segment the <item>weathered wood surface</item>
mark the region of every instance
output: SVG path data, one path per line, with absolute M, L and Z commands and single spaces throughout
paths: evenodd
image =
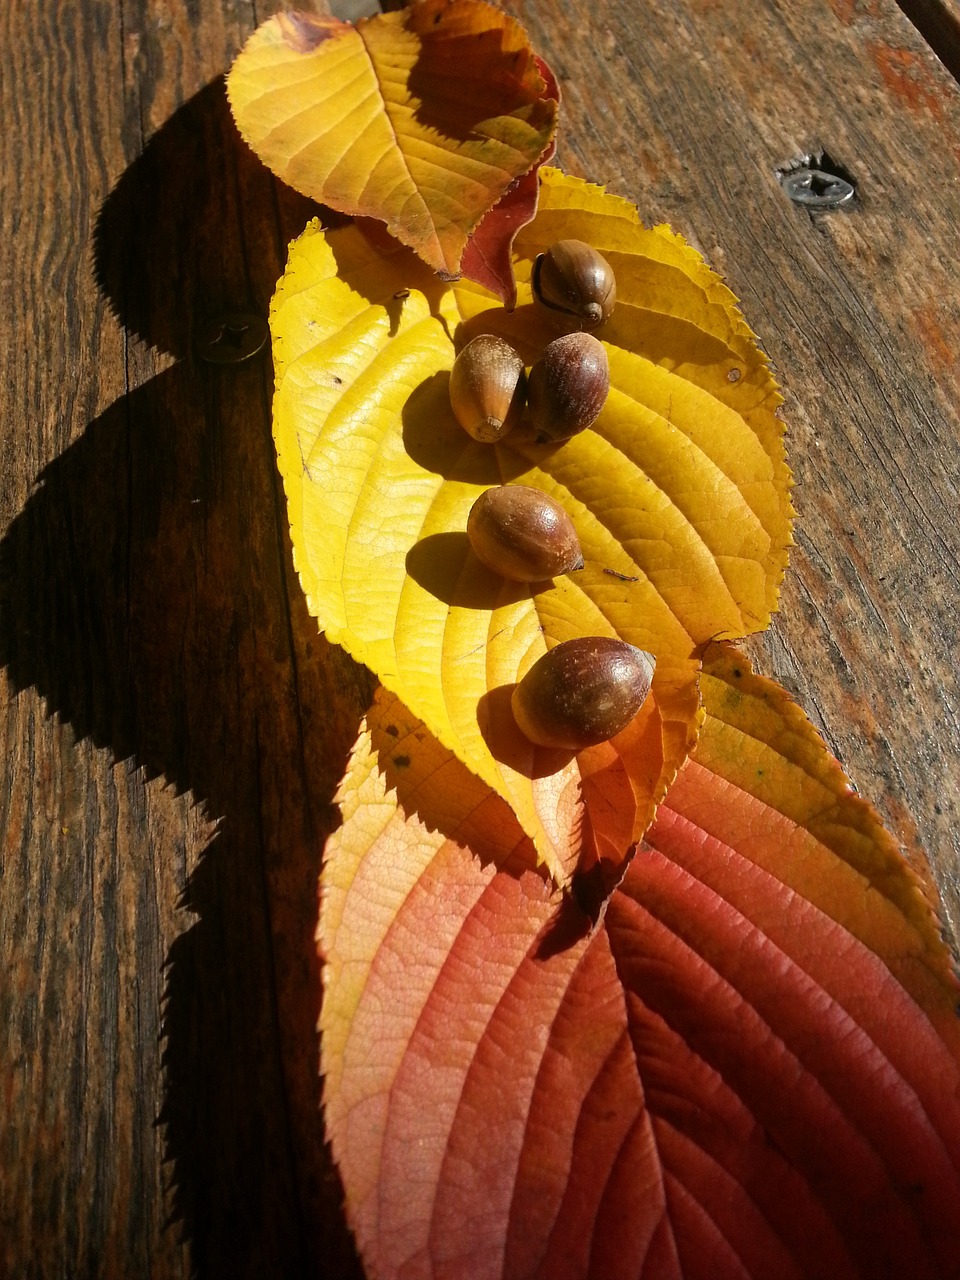
M 748 646 L 764 670 L 782 680 L 811 715 L 861 791 L 875 802 L 909 850 L 933 863 L 954 938 L 960 921 L 958 806 L 960 775 L 957 492 L 960 427 L 960 299 L 955 244 L 960 206 L 960 96 L 955 83 L 895 5 L 878 0 L 748 6 L 655 0 L 641 7 L 568 5 L 565 16 L 539 28 L 535 4 L 522 9 L 536 41 L 554 41 L 554 64 L 565 93 L 565 136 L 560 163 L 635 199 L 645 220 L 669 220 L 724 273 L 771 356 L 784 390 L 798 522 L 779 615 L 769 634 Z M 774 171 L 784 162 L 823 147 L 857 179 L 858 202 L 851 210 L 810 215 L 785 200 Z M 589 24 L 594 38 L 578 43 L 573 34 Z
M 302 228 L 310 206 L 276 186 L 234 136 L 218 77 L 275 0 L 98 0 L 0 5 L 0 106 L 2 110 L 3 462 L 0 484 L 0 653 L 5 763 L 0 790 L 0 1277 L 358 1276 L 318 1118 L 314 893 L 323 838 L 337 820 L 331 799 L 370 686 L 365 675 L 317 638 L 294 581 L 269 431 L 270 362 L 212 370 L 192 354 L 198 325 L 229 307 L 265 312 L 287 240 Z M 798 516 L 797 541 L 775 628 L 749 648 L 806 706 L 862 791 L 875 801 L 912 856 L 930 858 L 955 934 L 960 915 L 957 517 L 960 331 L 956 228 L 960 223 L 960 91 L 891 0 L 653 0 L 638 6 L 607 0 L 512 5 L 560 76 L 565 94 L 560 162 L 636 201 L 645 219 L 671 221 L 730 279 L 784 384 Z M 854 210 L 813 216 L 788 204 L 775 178 L 776 165 L 822 145 L 858 179 Z

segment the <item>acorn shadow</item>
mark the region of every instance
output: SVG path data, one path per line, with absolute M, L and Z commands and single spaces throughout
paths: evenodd
M 495 759 L 515 772 L 533 780 L 551 776 L 567 766 L 576 755 L 576 751 L 541 747 L 531 742 L 518 727 L 512 708 L 512 697 L 517 684 L 512 683 L 498 686 L 483 694 L 478 701 L 477 715 L 481 733 L 488 748 Z
M 454 346 L 458 353 L 475 337 L 491 333 L 509 343 L 520 355 L 525 365 L 530 366 L 537 360 L 548 343 L 569 329 L 569 325 L 562 325 L 539 305 L 530 303 L 517 306 L 512 312 L 500 306 L 491 307 L 459 322 L 454 335 Z
M 530 433 L 521 426 L 505 441 L 495 445 L 483 444 L 470 438 L 454 416 L 449 397 L 449 371 L 443 370 L 427 377 L 412 392 L 402 410 L 402 431 L 404 448 L 411 459 L 426 470 L 450 480 L 487 487 L 507 483 L 529 470 L 530 462 L 512 447 L 515 437 L 518 443 L 525 440 Z
M 490 611 L 528 599 L 536 586 L 550 586 L 549 582 L 542 584 L 525 584 L 508 581 L 482 564 L 473 551 L 465 532 L 452 532 L 429 535 L 416 543 L 407 554 L 406 567 L 408 574 L 429 593 L 449 606 Z

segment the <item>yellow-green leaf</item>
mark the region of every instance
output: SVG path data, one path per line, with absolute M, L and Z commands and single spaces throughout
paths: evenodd
M 469 235 L 515 180 L 532 168 L 551 143 L 558 113 L 523 29 L 516 21 L 482 0 L 424 0 L 410 7 L 350 24 L 305 13 L 277 13 L 258 28 L 236 60 L 227 80 L 228 94 L 239 129 L 254 151 L 279 177 L 303 193 L 345 213 L 376 217 L 435 269 L 455 276 Z
M 509 690 L 547 647 L 578 635 L 615 635 L 656 654 L 655 704 L 662 723 L 663 759 L 647 769 L 646 796 L 637 796 L 635 840 L 696 735 L 696 648 L 712 636 L 740 636 L 767 623 L 786 561 L 790 510 L 776 387 L 731 294 L 693 250 L 666 229 L 644 230 L 632 206 L 580 181 L 546 171 L 538 216 L 516 240 L 520 306 L 509 315 L 478 285 L 444 285 L 406 251 L 373 245 L 355 226 L 326 234 L 314 223 L 294 245 L 271 311 L 277 383 L 274 429 L 298 568 L 311 609 L 328 635 L 365 663 L 472 770 L 506 799 L 554 873 L 567 876 L 579 842 L 575 788 L 590 766 L 544 759 L 511 727 Z M 617 273 L 620 302 L 601 332 L 611 363 L 611 395 L 595 426 L 559 447 L 538 445 L 523 427 L 493 448 L 464 435 L 450 411 L 447 386 L 456 343 L 479 330 L 503 333 L 530 363 L 554 333 L 529 297 L 531 258 L 546 244 L 565 235 L 587 240 L 607 254 Z M 540 589 L 505 582 L 475 561 L 464 533 L 469 508 L 483 488 L 509 480 L 539 487 L 561 501 L 576 524 L 587 564 L 584 570 Z M 630 777 L 646 772 L 636 763 L 625 766 Z

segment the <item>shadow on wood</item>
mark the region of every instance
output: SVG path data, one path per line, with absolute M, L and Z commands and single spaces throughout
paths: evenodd
M 0 658 L 17 690 L 34 687 L 77 734 L 192 793 L 220 831 L 185 884 L 184 905 L 198 917 L 174 942 L 165 960 L 165 1101 L 162 1116 L 178 1217 L 199 1276 L 361 1276 L 341 1214 L 339 1184 L 322 1143 L 316 1026 L 320 991 L 313 939 L 320 851 L 337 818 L 331 799 L 370 692 L 368 675 L 320 638 L 294 580 L 269 428 L 270 360 L 218 370 L 190 358 L 194 326 L 228 306 L 265 313 L 285 243 L 315 210 L 300 198 L 281 192 L 236 136 L 218 81 L 181 108 L 124 176 L 102 210 L 97 243 L 98 279 L 126 328 L 182 360 L 111 406 L 41 475 L 39 487 L 0 544 Z M 156 981 L 157 936 L 143 938 L 134 962 L 144 981 Z M 130 1199 L 158 1194 L 148 1186 L 128 1188 Z M 156 845 L 178 857 L 176 842 L 160 835 Z

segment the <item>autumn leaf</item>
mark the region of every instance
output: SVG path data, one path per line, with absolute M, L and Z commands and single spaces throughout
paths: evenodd
M 517 233 L 535 216 L 539 195 L 541 166 L 553 158 L 555 145 L 551 142 L 538 164 L 512 183 L 496 205 L 486 214 L 467 243 L 462 261 L 462 273 L 466 278 L 479 284 L 488 290 L 511 311 L 516 305 L 517 289 L 513 266 L 513 249 Z M 560 91 L 556 79 L 548 65 L 538 58 L 537 62 L 546 85 L 545 95 L 560 101 Z
M 622 834 L 629 844 L 639 837 L 657 801 L 696 737 L 696 648 L 714 635 L 738 636 L 767 624 L 786 560 L 790 512 L 776 385 L 728 290 L 690 247 L 666 229 L 645 230 L 632 206 L 589 185 L 545 169 L 539 213 L 515 240 L 520 306 L 509 314 L 479 285 L 444 285 L 405 250 L 375 245 L 355 226 L 325 234 L 315 222 L 293 246 L 271 313 L 277 383 L 273 428 L 286 494 L 296 564 L 309 605 L 325 632 L 368 666 L 468 767 L 506 799 L 552 872 L 565 881 L 581 850 L 577 791 L 591 766 L 534 749 L 518 732 L 509 711 L 510 689 L 547 647 L 579 635 L 615 635 L 658 656 L 653 699 L 663 732 L 659 761 L 645 754 L 623 769 L 654 787 L 629 810 L 637 822 Z M 495 447 L 477 444 L 460 429 L 449 406 L 448 379 L 457 343 L 483 329 L 504 334 L 530 364 L 553 334 L 552 320 L 530 302 L 532 258 L 548 243 L 566 235 L 595 243 L 617 270 L 620 302 L 602 334 L 611 365 L 611 395 L 593 427 L 560 446 L 539 445 L 521 428 Z M 509 481 L 535 486 L 558 500 L 574 520 L 587 563 L 582 572 L 534 587 L 505 582 L 473 557 L 464 531 L 470 506 L 485 488 Z
M 413 727 L 378 714 L 358 740 L 340 795 L 344 824 L 325 852 L 319 937 L 324 966 L 322 1062 L 327 1129 L 345 1186 L 347 1214 L 372 1280 L 452 1275 L 505 1280 L 693 1280 L 854 1280 L 946 1280 L 960 1271 L 960 1035 L 956 1016 L 957 984 L 923 890 L 868 805 L 855 795 L 803 715 L 776 686 L 755 676 L 740 656 L 721 652 L 711 660 L 702 685 L 707 718 L 700 738 L 596 931 L 533 867 L 533 853 L 498 796 L 428 781 L 461 766 L 426 737 L 422 764 Z M 384 765 L 402 735 L 406 765 Z
M 813 901 L 837 923 L 885 959 L 900 983 L 908 989 L 951 1045 L 960 1053 L 960 1023 L 956 1018 L 957 994 L 952 961 L 933 914 L 932 891 L 909 867 L 873 809 L 852 790 L 836 760 L 827 753 L 803 712 L 776 683 L 757 677 L 741 654 L 718 646 L 708 652 L 700 687 L 709 712 L 694 758 L 685 766 L 647 838 L 664 851 L 681 825 L 693 823 L 703 839 L 704 859 L 710 859 L 716 847 L 750 848 L 750 858 L 795 893 Z M 767 843 L 757 840 L 752 824 L 757 810 L 766 811 Z M 764 921 L 764 931 L 773 934 L 776 921 Z M 747 791 L 757 803 L 750 805 L 738 792 Z
M 556 130 L 557 106 L 520 24 L 483 0 L 422 0 L 410 7 L 350 24 L 307 13 L 281 12 L 260 25 L 236 60 L 227 79 L 229 101 L 242 136 L 270 169 L 300 192 L 344 213 L 381 219 L 393 235 L 416 251 L 434 270 L 456 277 L 468 238 L 490 208 L 544 156 Z

